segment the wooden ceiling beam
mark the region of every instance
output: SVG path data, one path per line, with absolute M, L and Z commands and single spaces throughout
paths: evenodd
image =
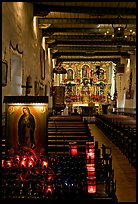
M 84 53 L 78 52 L 70 52 L 66 53 L 68 52 L 63 53 L 65 52 L 59 53 L 53 53 L 53 56 L 51 57 L 56 58 L 63 56 L 80 56 L 84 57 L 88 56 L 86 57 L 90 56 L 88 57 L 93 56 L 118 56 L 131 57 L 129 56 L 131 55 L 126 52 L 117 52 L 119 51 L 115 52 L 111 52 L 110 51 L 106 52 L 96 52 L 90 53 L 82 52 Z
M 40 4 L 36 2 L 37 3 L 33 3 L 34 8 L 33 9 L 33 15 L 36 16 L 45 16 L 50 12 L 58 12 L 75 13 L 80 13 L 94 15 L 128 15 L 136 15 L 136 8 L 126 8 L 106 7 L 97 7 L 87 6 L 89 7 L 83 6 L 65 6 L 59 5 L 61 6 L 56 5 L 52 5 Z
M 73 58 L 59 58 L 57 59 L 57 63 L 64 62 L 76 62 L 74 61 L 78 62 L 82 62 L 95 61 L 107 61 L 114 62 L 116 64 L 120 64 L 121 60 L 121 58 L 119 57 L 108 57 L 102 58 L 104 57 L 99 58 L 101 57 L 86 58 L 75 58 L 71 57 Z
M 128 18 L 130 19 L 124 18 L 105 18 L 102 17 L 98 18 L 40 18 L 38 19 L 38 23 L 40 26 L 44 24 L 136 24 L 136 18 Z
M 59 41 L 57 40 L 52 43 L 48 43 L 49 47 L 52 48 L 59 45 L 63 46 L 64 45 L 73 46 L 82 45 L 87 46 L 102 45 L 111 45 L 109 46 L 114 45 L 118 46 L 121 45 L 119 46 L 123 45 L 136 46 L 136 42 L 134 41 L 126 41 L 128 40 L 124 41 L 126 40 L 122 41 L 124 40 L 117 41 L 113 40 L 93 41 L 95 40 L 91 41 L 61 41 L 63 40 Z

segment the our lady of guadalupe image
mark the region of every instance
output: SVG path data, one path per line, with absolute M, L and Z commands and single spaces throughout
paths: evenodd
M 27 107 L 23 107 L 23 113 L 19 119 L 18 124 L 18 142 L 20 147 L 25 146 L 31 148 L 33 148 L 35 145 L 34 130 L 35 132 L 35 121 L 34 116 L 30 113 L 30 109 Z

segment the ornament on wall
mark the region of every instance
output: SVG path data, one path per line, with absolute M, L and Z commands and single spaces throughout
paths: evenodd
M 61 66 L 61 63 L 57 64 L 56 63 L 54 70 L 53 68 L 53 73 L 58 74 L 66 74 L 67 73 L 66 69 Z

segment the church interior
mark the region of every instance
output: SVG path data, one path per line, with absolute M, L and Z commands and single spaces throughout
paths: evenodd
M 85 203 L 100 202 L 112 203 L 123 202 L 136 202 L 136 2 L 49 2 L 2 2 L 2 120 L 1 145 L 2 161 L 2 200 L 35 201 L 50 202 L 81 201 Z

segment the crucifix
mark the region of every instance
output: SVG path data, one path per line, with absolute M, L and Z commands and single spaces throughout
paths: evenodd
M 30 94 L 32 86 L 31 83 L 31 78 L 30 74 L 27 78 L 26 83 L 26 85 L 23 85 L 20 87 L 25 88 L 26 88 L 26 93 L 25 94 L 27 97 L 29 93 Z

